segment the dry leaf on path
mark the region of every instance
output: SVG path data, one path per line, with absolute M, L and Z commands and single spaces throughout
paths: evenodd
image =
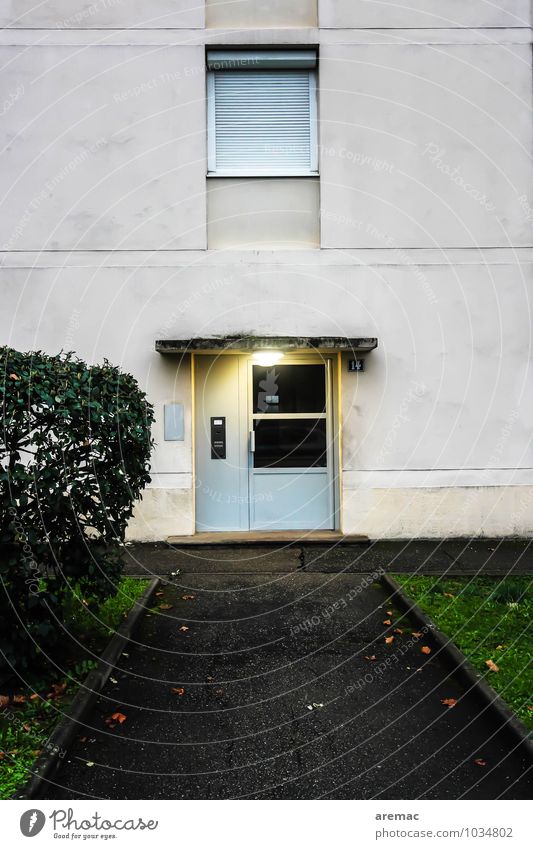
M 429 655 L 431 652 L 431 648 L 427 646 L 422 646 L 421 648 L 421 652 L 427 655 Z
M 495 672 L 499 672 L 499 667 L 490 659 L 491 660 L 486 660 L 485 662 L 490 671 Z
M 447 706 L 450 707 L 454 707 L 457 703 L 457 699 L 453 698 L 447 698 L 442 700 L 441 699 L 442 704 Z

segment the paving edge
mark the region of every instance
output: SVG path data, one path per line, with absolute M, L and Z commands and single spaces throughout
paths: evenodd
M 501 722 L 506 732 L 511 735 L 533 762 L 533 733 L 520 720 L 498 693 L 493 689 L 448 636 L 438 628 L 431 618 L 413 601 L 404 592 L 402 587 L 387 574 L 380 579 L 383 586 L 391 593 L 392 599 L 415 621 L 418 626 L 427 628 L 438 648 L 445 663 L 450 666 L 453 672 L 461 682 L 471 690 Z
M 39 756 L 32 767 L 32 776 L 22 788 L 11 798 L 20 800 L 27 799 L 38 799 L 45 785 L 53 776 L 59 768 L 65 754 L 69 749 L 85 718 L 108 680 L 117 661 L 132 635 L 135 628 L 144 614 L 155 591 L 160 584 L 160 578 L 154 578 L 141 596 L 134 604 L 125 620 L 117 630 L 109 642 L 101 656 L 95 669 L 91 670 L 79 688 L 66 714 L 53 731 L 47 743 L 48 751 Z

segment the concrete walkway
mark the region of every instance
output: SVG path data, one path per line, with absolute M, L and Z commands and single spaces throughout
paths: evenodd
M 315 543 L 305 535 L 299 540 L 288 543 L 254 544 L 237 546 L 223 545 L 179 545 L 164 543 L 127 545 L 126 574 L 141 576 L 159 575 L 166 576 L 178 569 L 189 571 L 228 571 L 231 567 L 237 572 L 277 571 L 335 572 L 366 573 L 381 569 L 388 572 L 416 572 L 420 574 L 474 575 L 479 574 L 504 576 L 510 574 L 533 575 L 533 540 L 450 539 L 438 540 L 394 540 L 353 543 L 349 542 L 324 544 Z
M 421 645 L 433 646 L 428 636 L 412 637 L 410 627 L 402 623 L 403 635 L 392 630 L 399 615 L 391 606 L 382 587 L 362 574 L 308 572 L 280 569 L 238 571 L 231 562 L 220 561 L 217 573 L 198 564 L 164 587 L 156 602 L 170 607 L 144 617 L 134 642 L 123 657 L 47 796 L 54 799 L 219 798 L 311 799 L 532 798 L 531 767 L 470 693 L 465 693 L 441 664 L 434 648 L 430 655 L 422 653 Z M 105 721 L 117 711 L 127 718 L 110 726 Z M 442 705 L 442 699 L 459 699 L 455 708 Z M 382 623 L 392 618 L 391 628 Z

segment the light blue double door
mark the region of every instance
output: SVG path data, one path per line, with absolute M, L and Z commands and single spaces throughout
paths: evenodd
M 334 472 L 334 439 L 331 410 L 332 361 L 325 357 L 285 357 L 281 363 L 271 366 L 254 363 L 252 356 L 225 354 L 220 356 L 195 355 L 195 458 L 196 532 L 219 531 L 332 529 L 335 525 Z

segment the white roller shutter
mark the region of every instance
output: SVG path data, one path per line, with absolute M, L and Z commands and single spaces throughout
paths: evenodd
M 272 175 L 279 174 L 302 175 L 317 174 L 316 129 L 316 92 L 314 71 L 278 69 L 272 70 L 236 70 L 211 71 L 209 77 L 209 172 L 218 175 Z

